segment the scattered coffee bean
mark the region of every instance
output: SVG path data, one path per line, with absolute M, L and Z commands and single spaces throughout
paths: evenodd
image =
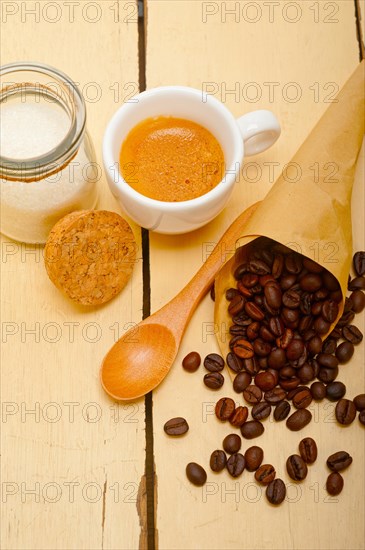
M 246 402 L 250 404 L 255 404 L 261 401 L 262 397 L 262 392 L 260 388 L 255 385 L 250 385 L 243 391 L 243 396 Z
M 256 404 L 252 407 L 251 414 L 254 420 L 262 420 L 270 416 L 271 410 L 271 405 L 264 401 L 261 402 Z
M 361 276 L 365 274 L 365 252 L 363 251 L 359 251 L 354 254 L 353 259 L 353 266 L 355 271 L 358 276 Z
M 233 383 L 233 387 L 234 391 L 238 393 L 242 393 L 251 383 L 252 377 L 246 372 L 239 372 L 235 377 Z
M 228 311 L 232 317 L 240 313 L 244 309 L 245 299 L 241 294 L 236 294 L 231 300 L 228 307 Z
M 343 478 L 340 473 L 336 472 L 332 472 L 328 477 L 326 483 L 326 489 L 328 493 L 332 496 L 336 496 L 341 493 L 342 490 L 344 485 L 344 481 Z
M 223 386 L 224 382 L 224 376 L 219 372 L 212 372 L 205 375 L 204 376 L 203 381 L 206 386 L 211 389 L 214 390 L 220 389 Z
M 326 393 L 327 397 L 330 401 L 337 401 L 343 398 L 346 392 L 346 385 L 339 381 L 335 381 L 328 384 L 326 389 Z
M 210 353 L 212 354 L 207 355 L 204 360 L 204 366 L 208 371 L 213 372 L 218 372 L 222 371 L 225 365 L 224 359 L 218 354 L 214 353 Z
M 336 403 L 335 414 L 336 418 L 339 423 L 343 425 L 348 425 L 352 423 L 356 416 L 356 408 L 353 402 L 347 399 L 341 399 Z
M 228 454 L 232 454 L 236 453 L 240 450 L 242 442 L 242 441 L 239 435 L 235 434 L 229 434 L 224 438 L 223 443 L 223 448 Z
M 275 378 L 273 374 L 267 371 L 262 371 L 264 372 L 259 372 L 255 377 L 255 383 L 263 392 L 271 390 L 276 387 L 276 382 Z
M 243 367 L 243 361 L 233 353 L 231 352 L 227 354 L 226 360 L 227 364 L 230 369 L 234 372 L 239 373 L 242 371 Z
M 322 346 L 322 353 L 328 354 L 332 354 L 335 353 L 337 347 L 337 343 L 336 339 L 328 337 L 323 343 Z
M 233 351 L 239 358 L 244 359 L 248 359 L 254 356 L 254 353 L 253 346 L 250 342 L 246 340 L 241 338 L 241 339 L 237 340 L 234 345 L 233 347 Z
M 285 390 L 279 387 L 277 387 L 272 390 L 265 392 L 264 396 L 264 400 L 270 404 L 275 405 L 282 401 L 286 398 L 287 394 Z
M 363 335 L 359 329 L 355 326 L 350 324 L 351 325 L 345 326 L 343 327 L 342 332 L 343 337 L 348 341 L 355 345 L 359 344 L 362 340 L 363 339 Z
M 211 470 L 215 472 L 219 472 L 223 470 L 224 469 L 226 465 L 227 459 L 225 452 L 222 450 L 216 450 L 211 454 L 210 461 L 210 466 Z
M 286 422 L 286 426 L 292 431 L 299 431 L 311 422 L 312 416 L 311 412 L 306 409 L 299 409 L 293 413 L 287 418 Z
M 279 505 L 284 501 L 286 494 L 286 488 L 285 484 L 281 479 L 277 478 L 272 481 L 266 488 L 266 495 L 267 499 L 271 504 L 275 505 Z
M 365 409 L 359 412 L 359 417 L 358 415 L 359 420 L 362 425 L 365 425 Z
M 360 411 L 364 410 L 365 408 L 365 394 L 358 394 L 353 400 L 354 403 L 357 410 Z
M 288 474 L 292 479 L 296 481 L 300 481 L 304 479 L 307 475 L 308 469 L 306 464 L 301 456 L 295 454 L 290 456 L 289 456 L 286 463 L 286 467 Z
M 237 295 L 239 294 L 239 291 L 237 289 L 233 288 L 228 288 L 225 294 L 227 300 L 230 301 Z
M 203 467 L 196 463 L 192 462 L 186 466 L 186 473 L 187 477 L 191 483 L 197 486 L 202 486 L 206 483 L 207 475 Z
M 245 468 L 245 460 L 244 456 L 240 453 L 235 453 L 230 456 L 227 461 L 226 467 L 230 475 L 235 478 L 241 475 Z
M 352 302 L 352 309 L 356 314 L 360 313 L 364 310 L 365 306 L 365 295 L 363 291 L 361 290 L 356 290 L 354 291 L 353 291 L 350 297 L 350 298 Z
M 226 421 L 229 420 L 235 409 L 235 402 L 230 398 L 221 398 L 216 404 L 215 409 L 215 413 L 218 419 L 222 421 Z
M 340 344 L 337 348 L 335 353 L 338 360 L 340 364 L 342 364 L 346 363 L 352 358 L 354 351 L 354 346 L 351 342 L 347 341 L 345 341 Z
M 164 424 L 164 430 L 167 435 L 174 436 L 179 436 L 184 434 L 189 430 L 189 426 L 187 422 L 184 418 L 180 417 L 176 417 L 169 420 Z
M 246 469 L 250 472 L 257 470 L 260 466 L 262 462 L 264 454 L 262 448 L 261 448 L 257 446 L 252 446 L 247 449 L 244 455 L 246 463 Z
M 361 276 L 358 276 L 351 280 L 348 285 L 348 289 L 349 291 L 360 290 L 365 290 L 365 278 Z
M 310 388 L 313 399 L 316 400 L 320 401 L 326 397 L 326 386 L 321 382 L 315 382 L 313 383 L 312 383 Z
M 325 353 L 321 353 L 317 355 L 316 359 L 322 368 L 323 367 L 333 369 L 337 368 L 339 363 L 338 358 L 333 355 Z
M 339 372 L 338 367 L 334 368 L 327 368 L 321 367 L 323 368 L 320 368 L 317 376 L 320 381 L 325 383 L 327 384 L 334 381 L 337 377 Z
M 245 406 L 238 406 L 234 411 L 229 419 L 230 424 L 234 426 L 235 427 L 240 427 L 247 420 L 248 414 L 248 408 Z
M 277 421 L 281 421 L 286 419 L 289 414 L 291 408 L 289 402 L 287 401 L 283 401 L 276 405 L 274 412 L 274 419 Z
M 312 396 L 310 391 L 308 387 L 295 394 L 292 401 L 293 401 L 293 405 L 298 409 L 302 409 L 306 408 L 311 404 L 312 400 Z
M 246 439 L 251 439 L 261 436 L 264 431 L 264 427 L 263 425 L 260 421 L 254 420 L 250 421 L 248 421 L 243 424 L 240 429 L 241 431 L 242 436 Z
M 198 352 L 193 351 L 186 355 L 182 361 L 182 365 L 185 370 L 189 372 L 195 372 L 199 367 L 201 363 L 201 358 Z
M 302 458 L 306 463 L 311 464 L 315 462 L 316 461 L 318 452 L 316 443 L 312 438 L 308 437 L 307 437 L 303 439 L 302 439 L 299 444 L 299 451 Z
M 329 456 L 326 463 L 330 470 L 335 471 L 341 471 L 345 469 L 350 466 L 353 460 L 351 456 L 345 451 L 339 451 Z
M 265 485 L 271 482 L 275 478 L 276 474 L 275 468 L 271 465 L 269 464 L 265 464 L 263 465 L 262 465 L 256 470 L 255 475 L 255 479 L 260 483 Z

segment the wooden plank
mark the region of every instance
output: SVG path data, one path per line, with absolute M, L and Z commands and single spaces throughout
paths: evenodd
M 84 309 L 66 301 L 49 281 L 44 268 L 41 249 L 2 239 L 2 308 L 3 352 L 1 369 L 2 427 L 2 547 L 9 549 L 113 549 L 138 547 L 141 528 L 137 507 L 137 499 L 145 462 L 144 401 L 126 405 L 117 405 L 104 394 L 98 381 L 98 371 L 102 358 L 119 334 L 141 319 L 142 301 L 142 282 L 140 229 L 133 225 L 139 248 L 138 261 L 131 281 L 121 295 L 103 307 Z M 78 82 L 86 100 L 89 131 L 95 146 L 98 162 L 101 167 L 101 144 L 105 125 L 117 107 L 138 91 L 138 42 L 136 1 L 102 1 L 94 2 L 3 2 L 2 7 L 2 63 L 28 59 L 55 66 Z M 101 195 L 98 207 L 119 211 L 103 176 L 99 182 Z
M 176 294 L 195 272 L 229 223 L 248 205 L 265 196 L 276 176 L 290 159 L 358 62 L 359 56 L 353 3 L 340 0 L 333 2 L 218 2 L 149 0 L 147 36 L 147 87 L 180 83 L 205 90 L 208 85 L 236 116 L 257 108 L 271 108 L 281 121 L 283 132 L 277 144 L 268 152 L 247 160 L 241 178 L 229 203 L 222 214 L 208 226 L 189 235 L 167 236 L 150 234 L 152 312 Z M 275 463 L 279 477 L 290 483 L 285 470 L 285 458 L 296 451 L 301 437 L 312 435 L 319 443 L 319 459 L 310 469 L 307 480 L 301 485 L 291 483 L 288 490 L 288 501 L 276 510 L 269 506 L 261 489 L 247 472 L 238 480 L 231 479 L 225 471 L 217 477 L 209 471 L 209 455 L 221 442 L 230 429 L 214 420 L 213 405 L 219 397 L 235 394 L 227 386 L 212 394 L 202 384 L 203 368 L 192 376 L 181 369 L 181 359 L 194 348 L 203 356 L 218 349 L 214 338 L 213 306 L 208 296 L 197 310 L 189 326 L 171 374 L 154 393 L 154 444 L 157 478 L 157 500 L 156 521 L 160 548 L 242 549 L 265 548 L 322 549 L 363 548 L 364 486 L 363 481 L 364 461 L 364 433 L 356 423 L 349 430 L 340 430 L 333 418 L 333 405 L 324 403 L 313 406 L 314 422 L 299 434 L 290 432 L 279 425 L 270 425 L 261 438 L 251 443 L 262 445 L 265 451 L 265 461 Z M 325 463 L 327 455 L 341 448 L 350 451 L 355 461 L 345 475 L 345 489 L 338 499 L 329 498 L 324 488 L 327 473 Z M 364 388 L 363 344 L 356 351 L 356 357 L 341 375 L 351 398 Z M 354 249 L 364 249 L 363 190 L 359 172 L 353 195 Z M 164 421 L 175 416 L 184 416 L 190 424 L 190 432 L 183 439 L 171 440 L 162 432 Z M 191 486 L 185 476 L 185 465 L 194 460 L 207 467 L 209 483 L 202 489 Z M 357 326 L 364 328 L 364 319 Z M 238 10 L 229 15 L 228 9 Z

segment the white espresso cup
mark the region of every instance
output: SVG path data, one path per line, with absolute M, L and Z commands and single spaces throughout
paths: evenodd
M 110 189 L 125 213 L 139 225 L 152 231 L 169 234 L 185 233 L 196 229 L 208 223 L 222 211 L 230 196 L 241 169 L 244 156 L 257 154 L 265 150 L 275 143 L 281 131 L 279 122 L 271 111 L 265 110 L 254 111 L 235 119 L 231 112 L 217 99 L 194 88 L 178 86 L 167 86 L 154 88 L 143 92 L 121 106 L 114 115 L 107 126 L 103 141 L 103 160 Z M 152 199 L 138 192 L 127 183 L 121 175 L 120 164 L 120 152 L 122 144 L 131 130 L 144 119 L 159 116 L 170 116 L 187 119 L 196 122 L 211 132 L 219 142 L 224 154 L 225 166 L 223 178 L 213 189 L 198 197 L 187 201 L 169 202 Z

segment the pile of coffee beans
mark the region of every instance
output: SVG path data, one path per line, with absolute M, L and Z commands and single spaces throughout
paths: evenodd
M 242 396 L 245 403 L 237 406 L 231 397 L 223 397 L 216 402 L 215 413 L 217 419 L 239 429 L 243 438 L 249 440 L 260 436 L 265 430 L 263 421 L 272 414 L 276 422 L 286 421 L 287 428 L 298 432 L 312 421 L 312 415 L 308 408 L 313 400 L 320 401 L 325 398 L 336 403 L 335 414 L 337 421 L 344 426 L 351 424 L 357 415 L 361 424 L 365 424 L 365 394 L 359 394 L 352 400 L 345 398 L 346 386 L 337 379 L 341 365 L 351 360 L 356 346 L 364 339 L 361 331 L 352 323 L 356 314 L 365 309 L 365 252 L 357 252 L 353 259 L 355 277 L 348 280 L 348 290 L 352 293 L 345 299 L 342 315 L 327 338 L 321 341 L 336 320 L 342 304 L 342 294 L 337 279 L 319 264 L 280 244 L 261 237 L 252 243 L 244 261 L 235 270 L 236 288 L 230 288 L 225 292 L 231 318 L 229 352 L 225 360 L 217 353 L 208 354 L 202 363 L 207 371 L 202 381 L 210 390 L 217 390 L 224 385 L 223 370 L 226 364 L 234 373 L 233 390 Z M 243 453 L 241 437 L 236 433 L 229 433 L 223 441 L 221 449 L 214 450 L 210 457 L 210 468 L 214 473 L 226 469 L 233 478 L 239 477 L 245 469 L 254 473 L 255 481 L 266 486 L 266 497 L 271 504 L 280 504 L 286 497 L 286 484 L 276 477 L 276 470 L 272 464 L 263 464 L 264 452 L 259 446 L 251 446 Z M 285 463 L 289 478 L 299 482 L 306 478 L 309 466 L 317 460 L 317 445 L 312 438 L 306 437 L 299 443 L 299 454 L 290 455 Z M 325 487 L 330 495 L 338 495 L 342 490 L 344 482 L 340 472 L 353 461 L 346 451 L 340 451 L 328 457 L 327 464 L 331 471 Z M 178 417 L 165 422 L 164 431 L 172 436 L 185 434 L 190 429 L 185 419 Z M 207 475 L 203 467 L 195 463 L 189 463 L 185 473 L 192 483 L 199 486 L 205 483 Z M 196 352 L 191 352 L 183 359 L 183 368 L 189 372 L 195 372 L 201 364 L 201 356 Z M 215 299 L 214 288 L 210 295 Z

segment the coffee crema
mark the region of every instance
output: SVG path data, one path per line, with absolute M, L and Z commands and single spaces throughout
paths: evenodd
M 159 116 L 146 119 L 134 127 L 127 136 L 121 147 L 120 156 L 120 167 L 121 173 L 126 182 L 134 189 L 147 197 L 157 200 L 168 202 L 186 201 L 204 195 L 215 187 L 223 179 L 224 165 L 224 155 L 219 143 L 212 133 L 202 126 L 190 120 L 165 116 Z

